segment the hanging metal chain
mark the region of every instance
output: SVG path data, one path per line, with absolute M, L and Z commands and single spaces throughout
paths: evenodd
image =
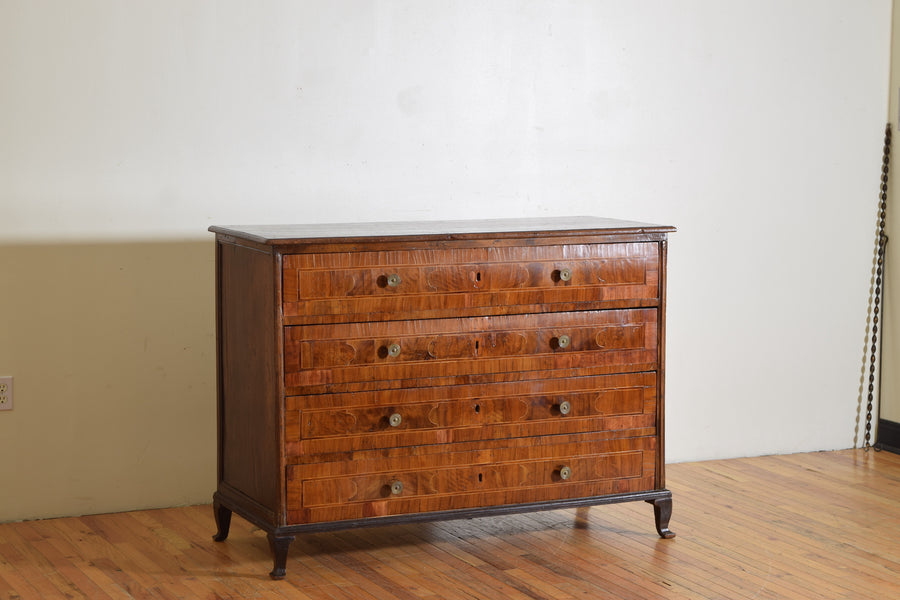
M 889 122 L 885 129 L 878 226 L 877 233 L 877 251 L 874 296 L 874 303 L 872 327 L 872 343 L 871 347 L 866 419 L 864 441 L 864 448 L 867 453 L 871 445 L 871 438 L 873 403 L 875 384 L 876 358 L 881 355 L 878 351 L 877 339 L 880 305 L 883 287 L 882 282 L 886 243 L 888 238 L 885 232 L 891 137 L 891 126 Z

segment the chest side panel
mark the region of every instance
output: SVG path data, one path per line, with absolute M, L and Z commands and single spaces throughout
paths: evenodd
M 218 302 L 219 306 L 219 375 L 220 481 L 270 511 L 265 518 L 274 520 L 282 499 L 279 488 L 280 478 L 279 416 L 278 353 L 275 296 L 273 257 L 265 253 L 229 244 L 219 244 Z

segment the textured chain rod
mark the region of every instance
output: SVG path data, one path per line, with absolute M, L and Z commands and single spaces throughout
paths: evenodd
M 872 327 L 872 343 L 871 347 L 866 419 L 864 441 L 864 447 L 867 453 L 871 445 L 871 438 L 873 403 L 875 384 L 876 360 L 878 353 L 877 339 L 880 305 L 882 293 L 882 277 L 887 237 L 885 232 L 888 184 L 891 138 L 891 126 L 889 122 L 885 130 L 881 183 L 877 245 L 876 273 L 874 294 L 874 303 Z

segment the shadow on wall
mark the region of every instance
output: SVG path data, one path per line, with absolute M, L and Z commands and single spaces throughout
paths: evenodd
M 4 282 L 0 303 L 0 374 L 15 376 L 15 410 L 0 413 L 0 453 L 15 459 L 0 461 L 0 521 L 86 514 L 209 502 L 215 486 L 215 386 L 214 241 L 188 242 L 99 243 L 0 245 L 0 276 Z

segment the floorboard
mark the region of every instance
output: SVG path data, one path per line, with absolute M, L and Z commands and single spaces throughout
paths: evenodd
M 57 598 L 124 599 L 479 600 L 676 599 L 845 599 L 900 598 L 900 456 L 885 452 L 846 450 L 667 465 L 667 479 L 675 501 L 671 526 L 678 537 L 663 541 L 655 533 L 651 506 L 643 502 L 478 519 L 300 535 L 292 547 L 285 581 L 270 581 L 271 558 L 264 533 L 235 515 L 227 542 L 212 542 L 215 526 L 210 505 L 0 524 L 0 600 Z

